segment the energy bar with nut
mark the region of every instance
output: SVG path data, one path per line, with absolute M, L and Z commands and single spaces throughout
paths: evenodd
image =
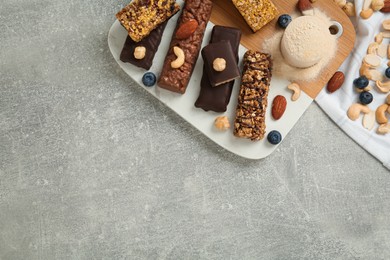
M 176 28 L 171 40 L 167 54 L 164 61 L 162 70 L 158 82 L 159 87 L 175 92 L 183 94 L 185 92 L 191 77 L 200 51 L 203 38 L 206 27 L 211 15 L 213 4 L 211 0 L 186 0 L 182 13 L 178 20 Z M 175 54 L 175 49 L 180 55 Z
M 130 4 L 126 6 L 120 11 L 116 15 L 116 17 L 124 28 L 128 31 L 128 35 L 130 36 L 133 41 L 138 42 L 150 34 L 150 32 L 156 28 L 175 14 L 180 10 L 180 6 L 176 2 L 175 0 L 133 0 Z
M 278 15 L 278 11 L 276 7 L 271 0 L 231 0 L 237 9 L 243 17 L 254 33 L 257 31 L 274 19 Z
M 267 100 L 272 74 L 272 63 L 271 56 L 268 54 L 250 50 L 245 53 L 243 60 L 243 70 L 240 88 L 238 98 L 238 103 L 236 109 L 236 115 L 234 125 L 234 135 L 238 137 L 250 139 L 254 141 L 260 140 L 264 138 L 266 125 L 265 122 L 265 114 L 268 102 Z

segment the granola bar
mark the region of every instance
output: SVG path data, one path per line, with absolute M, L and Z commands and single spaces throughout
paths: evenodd
M 238 97 L 238 104 L 236 110 L 236 116 L 234 124 L 234 135 L 238 137 L 247 138 L 256 141 L 264 138 L 266 125 L 265 124 L 265 114 L 267 106 L 267 100 L 272 74 L 272 65 L 271 56 L 268 54 L 250 50 L 245 53 L 243 61 L 243 72 L 241 84 Z
M 245 20 L 252 30 L 255 32 L 259 30 L 264 26 L 274 19 L 278 15 L 278 11 L 274 4 L 269 0 L 232 0 L 233 3 Z
M 182 94 L 185 93 L 186 89 L 191 77 L 196 62 L 198 58 L 205 30 L 211 15 L 213 4 L 211 0 L 186 0 L 182 13 L 178 20 L 176 28 L 171 40 L 169 49 L 164 61 L 163 67 L 158 82 L 158 86 L 165 89 Z M 178 67 L 172 65 L 173 61 L 178 60 L 178 57 L 175 53 L 175 47 L 177 51 L 179 48 L 184 55 L 182 62 Z
M 180 10 L 180 6 L 173 0 L 133 0 L 130 4 L 124 7 L 121 11 L 116 14 L 116 17 L 122 25 L 128 32 L 129 35 L 133 41 L 138 42 L 148 35 L 149 35 L 151 31 L 174 15 Z

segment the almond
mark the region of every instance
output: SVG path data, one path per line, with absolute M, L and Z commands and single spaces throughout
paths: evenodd
M 340 71 L 337 71 L 332 77 L 329 81 L 327 85 L 327 88 L 328 92 L 332 93 L 339 89 L 342 85 L 344 83 L 345 77 L 344 73 Z
M 180 25 L 176 32 L 176 38 L 179 39 L 185 39 L 189 37 L 194 33 L 198 26 L 198 22 L 194 19 L 191 19 L 185 22 Z
M 276 120 L 280 119 L 283 115 L 286 109 L 287 105 L 287 101 L 285 97 L 281 95 L 277 95 L 274 99 L 272 105 L 271 113 L 273 118 Z
M 390 0 L 385 0 L 384 3 L 384 7 L 380 9 L 380 11 L 386 13 L 390 12 Z
M 310 0 L 298 0 L 297 7 L 299 11 L 303 12 L 305 11 L 313 8 L 311 3 Z

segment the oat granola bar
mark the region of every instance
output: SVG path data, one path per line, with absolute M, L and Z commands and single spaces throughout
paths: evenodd
M 130 4 L 125 7 L 119 12 L 116 15 L 116 17 L 122 25 L 128 32 L 129 35 L 133 41 L 138 42 L 148 35 L 149 35 L 151 31 L 161 24 L 167 20 L 180 10 L 180 6 L 173 0 L 133 0 Z
M 194 67 L 199 55 L 205 30 L 211 15 L 213 4 L 211 0 L 186 0 L 182 13 L 178 20 L 176 28 L 171 40 L 169 49 L 164 61 L 163 67 L 158 82 L 158 86 L 165 89 L 182 94 L 185 93 L 186 89 L 191 77 Z M 178 67 L 172 66 L 172 62 L 178 59 L 178 56 L 174 53 L 175 49 L 179 49 L 183 52 L 184 60 Z
M 255 32 L 259 30 L 264 26 L 274 19 L 278 15 L 278 11 L 274 4 L 269 0 L 232 0 L 233 3 L 245 20 L 252 30 Z
M 268 54 L 250 50 L 245 53 L 243 61 L 243 73 L 238 98 L 238 102 L 236 110 L 236 116 L 234 124 L 234 135 L 238 137 L 247 138 L 256 141 L 264 138 L 266 125 L 265 124 L 265 114 L 267 106 L 267 100 L 272 74 L 272 65 L 271 56 Z

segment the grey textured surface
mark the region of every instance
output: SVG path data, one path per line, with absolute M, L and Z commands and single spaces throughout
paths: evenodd
M 111 56 L 107 46 L 107 34 L 116 12 L 127 1 L 55 0 L 0 0 L 0 255 L 0 259 L 390 259 L 390 178 L 388 170 L 350 139 L 313 103 L 275 153 L 263 160 L 249 161 L 228 153 L 209 140 L 139 87 L 121 71 Z

